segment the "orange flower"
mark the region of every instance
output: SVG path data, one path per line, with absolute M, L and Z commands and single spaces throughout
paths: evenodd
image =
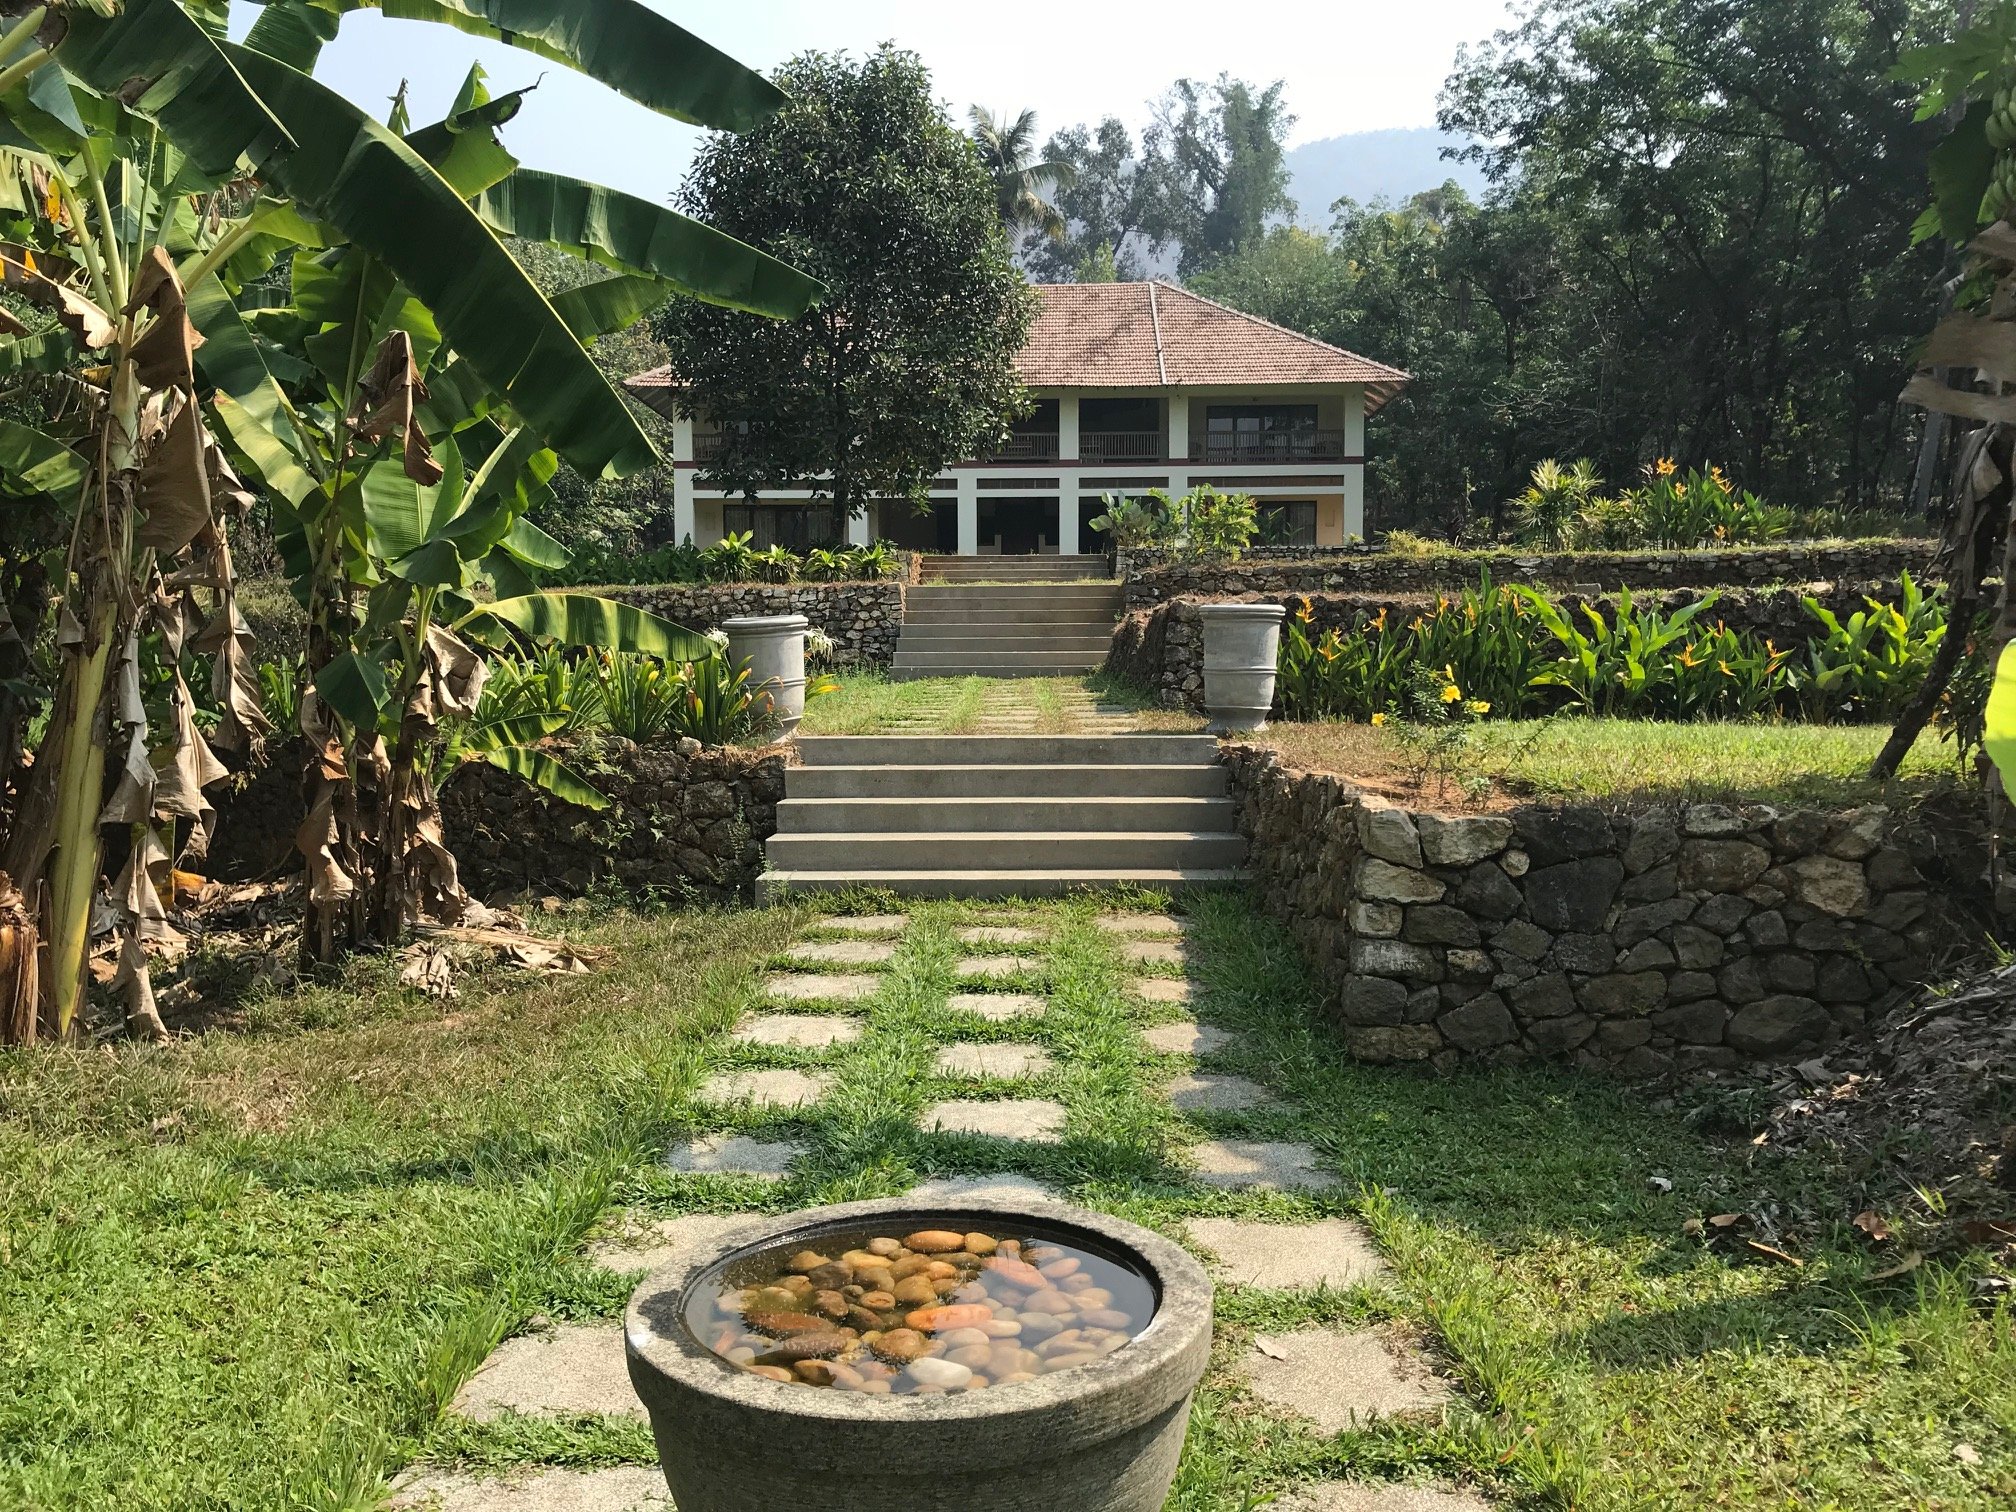
M 1656 475 L 1663 478 L 1672 476 L 1677 470 L 1677 463 L 1671 457 L 1662 457 L 1653 465 Z

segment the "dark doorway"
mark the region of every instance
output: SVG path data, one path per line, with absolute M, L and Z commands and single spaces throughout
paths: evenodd
M 929 553 L 952 554 L 957 551 L 957 508 L 954 502 L 935 502 L 921 510 L 909 500 L 882 500 L 878 506 L 878 534 L 899 548 Z
M 981 498 L 978 503 L 978 541 L 982 554 L 1027 555 L 1056 549 L 1059 511 L 1057 498 L 1052 497 L 1017 497 L 1013 498 Z

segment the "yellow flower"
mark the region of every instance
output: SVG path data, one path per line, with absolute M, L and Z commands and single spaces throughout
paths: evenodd
M 1486 700 L 1473 700 L 1466 704 L 1467 711 L 1474 716 L 1481 717 L 1490 714 L 1491 704 Z
M 1453 704 L 1461 701 L 1463 696 L 1459 687 L 1452 683 L 1445 686 L 1441 692 L 1441 701 L 1446 704 Z
M 1308 597 L 1304 597 L 1300 609 L 1297 613 L 1296 618 L 1306 625 L 1313 620 L 1313 609 L 1311 601 Z
M 1677 470 L 1677 464 L 1671 457 L 1661 457 L 1655 464 L 1655 471 L 1658 477 L 1671 477 Z
M 1382 630 L 1386 627 L 1388 610 L 1386 606 L 1382 606 L 1377 615 L 1370 623 L 1371 628 Z
M 1676 657 L 1680 664 L 1690 669 L 1700 665 L 1700 659 L 1694 655 L 1695 647 L 1690 643 Z
M 1370 723 L 1374 726 L 1384 726 L 1389 722 L 1389 718 L 1387 714 L 1383 712 L 1376 712 L 1371 716 Z

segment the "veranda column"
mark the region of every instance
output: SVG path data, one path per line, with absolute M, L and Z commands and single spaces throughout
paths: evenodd
M 1080 401 L 1078 395 L 1066 395 L 1059 398 L 1059 460 L 1067 462 L 1077 461 L 1080 456 Z
M 691 418 L 674 419 L 673 472 L 674 500 L 674 544 L 689 540 L 695 533 L 694 489 L 696 478 L 694 467 L 690 466 L 695 456 L 694 430 Z
M 977 476 L 969 471 L 958 474 L 957 515 L 957 555 L 978 556 L 979 530 L 978 517 Z
M 1364 469 L 1365 435 L 1364 392 L 1363 386 L 1352 386 L 1345 395 L 1345 454 L 1348 459 L 1343 470 L 1344 483 L 1343 528 L 1346 541 L 1364 539 Z
M 1062 555 L 1074 555 L 1079 553 L 1080 529 L 1079 493 L 1075 474 L 1068 474 L 1059 480 L 1064 486 L 1059 494 L 1058 507 L 1059 528 L 1058 533 L 1058 552 Z
M 1167 427 L 1167 446 L 1169 457 L 1179 463 L 1188 462 L 1190 454 L 1190 408 L 1187 396 L 1173 392 L 1166 397 Z M 1172 479 L 1172 492 L 1176 488 Z
M 874 522 L 872 515 L 876 505 L 867 504 L 859 516 L 849 514 L 846 521 L 846 538 L 850 546 L 866 546 L 872 543 Z

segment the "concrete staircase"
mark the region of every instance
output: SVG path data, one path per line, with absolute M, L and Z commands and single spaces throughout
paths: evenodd
M 923 556 L 919 573 L 924 583 L 1013 583 L 1111 580 L 1111 566 L 1104 555 L 1028 555 Z
M 947 582 L 917 584 L 907 590 L 904 617 L 891 670 L 892 679 L 977 676 L 1010 678 L 1050 676 L 1094 670 L 1102 663 L 1110 646 L 1113 625 L 1122 603 L 1118 584 L 1096 581 L 1065 582 L 959 583 Z M 949 559 L 952 560 L 1053 561 L 1057 558 Z
M 1239 881 L 1246 852 L 1215 740 L 1207 736 L 1130 734 L 1109 736 L 807 736 L 796 743 L 803 764 L 789 769 L 759 895 L 868 886 L 914 896 L 1045 896 L 1079 887 L 1221 885 Z

